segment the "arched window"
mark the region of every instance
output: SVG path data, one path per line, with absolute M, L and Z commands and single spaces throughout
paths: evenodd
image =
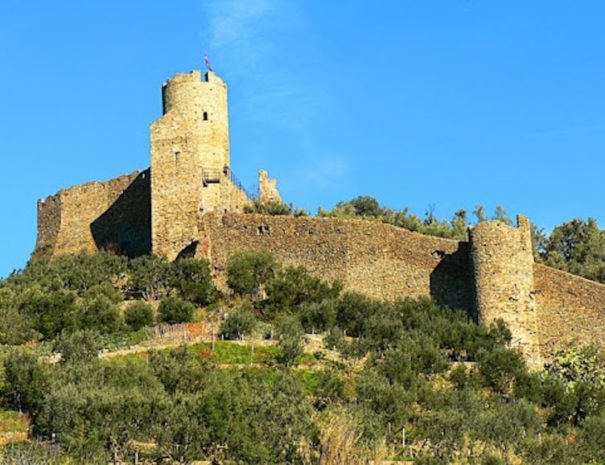
M 208 121 L 208 114 L 207 112 L 203 112 L 203 121 Z

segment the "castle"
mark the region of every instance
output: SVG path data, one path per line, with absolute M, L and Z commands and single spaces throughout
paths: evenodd
M 340 280 L 346 289 L 385 299 L 430 296 L 439 303 L 466 310 L 485 324 L 501 317 L 512 329 L 514 343 L 532 364 L 538 364 L 558 348 L 573 344 L 605 344 L 605 285 L 534 263 L 529 220 L 519 215 L 516 228 L 497 221 L 483 221 L 470 230 L 468 241 L 457 241 L 424 235 L 381 223 L 316 217 L 271 216 L 242 213 L 254 201 L 232 174 L 230 162 L 227 86 L 214 72 L 179 73 L 162 86 L 163 115 L 150 126 L 151 168 L 104 182 L 94 182 L 66 189 L 38 202 L 38 238 L 33 258 L 110 249 L 133 257 L 150 253 L 162 255 L 172 260 L 188 256 L 206 257 L 210 260 L 219 285 L 224 284 L 224 273 L 228 259 L 238 251 L 269 250 L 284 264 L 303 265 L 313 273 L 331 281 Z M 265 202 L 281 200 L 275 181 L 260 171 L 258 201 Z

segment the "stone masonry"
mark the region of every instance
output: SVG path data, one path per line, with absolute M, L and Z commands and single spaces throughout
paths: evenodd
M 533 365 L 537 365 L 562 346 L 588 343 L 605 344 L 605 285 L 533 263 L 530 222 L 521 215 L 516 228 L 497 221 L 482 222 L 470 230 L 469 241 L 457 241 L 424 235 L 376 222 L 343 219 L 245 214 L 243 209 L 254 200 L 239 184 L 231 171 L 230 159 L 227 87 L 224 81 L 212 72 L 194 71 L 175 75 L 162 86 L 163 115 L 150 125 L 151 168 L 105 182 L 93 182 L 63 190 L 38 203 L 38 237 L 33 259 L 37 258 L 109 249 L 132 257 L 152 253 L 163 255 L 172 260 L 187 256 L 207 257 L 211 262 L 218 285 L 224 287 L 226 266 L 230 257 L 237 252 L 268 250 L 286 265 L 303 265 L 312 273 L 330 281 L 341 281 L 346 289 L 382 299 L 430 296 L 440 304 L 463 309 L 479 321 L 488 324 L 500 318 L 510 326 L 515 344 Z M 258 198 L 259 202 L 281 202 L 276 181 L 260 171 Z

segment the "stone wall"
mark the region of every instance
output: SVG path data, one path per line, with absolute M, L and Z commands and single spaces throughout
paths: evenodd
M 38 202 L 38 237 L 34 257 L 39 257 L 47 254 L 62 255 L 84 252 L 93 252 L 103 248 L 110 248 L 134 256 L 150 252 L 150 187 L 149 170 L 122 176 L 106 182 L 93 182 L 62 190 L 58 194 Z
M 605 285 L 574 275 L 539 264 L 534 264 L 534 271 L 538 321 L 541 351 L 547 357 L 558 349 L 574 345 L 598 344 L 605 345 Z
M 490 221 L 482 222 L 472 228 L 470 233 L 475 286 L 476 306 L 480 322 L 488 324 L 497 319 L 503 319 L 509 326 L 513 334 L 513 345 L 520 348 L 532 364 L 540 365 L 540 358 L 536 306 L 534 295 L 533 254 L 530 225 L 528 219 L 519 215 L 517 228 L 511 227 L 499 221 Z
M 229 258 L 237 252 L 267 250 L 273 253 L 278 260 L 288 265 L 302 265 L 314 274 L 330 281 L 340 280 L 347 290 L 360 292 L 372 297 L 390 299 L 409 297 L 432 296 L 437 302 L 471 311 L 473 303 L 472 278 L 469 261 L 468 244 L 440 238 L 427 236 L 377 222 L 326 218 L 229 214 L 208 213 L 202 217 L 200 228 L 202 234 L 200 253 L 210 258 L 220 281 L 224 283 L 224 272 Z

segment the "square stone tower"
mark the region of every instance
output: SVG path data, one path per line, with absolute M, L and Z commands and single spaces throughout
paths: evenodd
M 245 193 L 232 182 L 230 162 L 227 84 L 213 72 L 209 71 L 203 77 L 199 70 L 188 73 L 181 73 L 168 80 L 163 86 L 163 116 L 151 124 L 151 195 L 152 217 L 152 253 L 166 256 L 170 259 L 176 258 L 181 251 L 195 243 L 199 238 L 198 226 L 201 213 L 215 210 L 230 211 L 241 210 L 249 201 Z

